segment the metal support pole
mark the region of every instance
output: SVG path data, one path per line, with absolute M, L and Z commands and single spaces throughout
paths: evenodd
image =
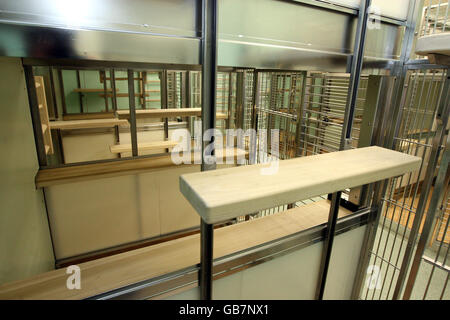
M 129 115 L 130 129 L 131 139 L 132 151 L 132 155 L 133 157 L 138 156 L 137 135 L 136 118 L 135 101 L 134 78 L 134 74 L 133 70 L 129 69 L 127 70 L 128 76 L 128 84 L 129 106 L 129 111 L 130 117 Z
M 420 226 L 425 208 L 427 204 L 428 196 L 433 182 L 435 170 L 438 163 L 442 145 L 446 133 L 446 129 L 448 122 L 450 109 L 449 102 L 450 78 L 448 74 L 444 85 L 442 95 L 436 116 L 438 127 L 435 135 L 433 139 L 433 144 L 427 167 L 426 175 L 423 182 L 422 189 L 413 224 L 409 236 L 402 263 L 395 288 L 392 299 L 395 300 L 399 299 L 405 283 L 410 263 L 416 243 L 416 239 L 419 232 Z
M 24 68 L 25 78 L 28 96 L 30 111 L 32 118 L 35 141 L 39 164 L 41 167 L 47 165 L 47 158 L 44 146 L 44 139 L 42 131 L 41 121 L 38 104 L 38 100 L 36 90 L 36 83 L 34 77 L 32 66 L 25 65 Z
M 358 17 L 358 22 L 355 40 L 355 43 L 350 71 L 349 88 L 347 98 L 347 103 L 344 116 L 343 129 L 340 144 L 340 150 L 345 150 L 351 146 L 351 136 L 353 125 L 354 114 L 356 106 L 360 77 L 363 61 L 368 17 L 371 0 L 362 0 Z M 327 278 L 329 264 L 329 260 L 331 256 L 332 246 L 335 234 L 334 232 L 341 199 L 341 192 L 332 194 L 329 218 L 328 223 L 327 233 L 325 238 L 318 282 L 316 289 L 316 298 L 322 300 Z
M 319 281 L 317 285 L 316 294 L 316 300 L 322 300 L 323 298 L 328 270 L 332 249 L 333 244 L 336 225 L 337 217 L 338 217 L 341 194 L 341 192 L 337 192 L 332 195 L 331 205 L 329 213 L 327 228 L 325 237 L 328 241 L 324 242 L 324 247 L 322 251 L 321 268 L 320 267 Z
M 255 70 L 254 72 L 253 85 L 253 96 L 252 121 L 251 127 L 254 131 L 254 135 L 252 134 L 250 142 L 249 151 L 250 152 L 249 161 L 250 164 L 256 164 L 257 154 L 257 128 L 258 122 L 257 124 L 257 120 L 258 111 L 257 113 L 259 98 L 259 89 L 260 73 Z
M 168 79 L 167 81 L 168 75 L 167 70 L 163 70 L 160 74 L 160 84 L 161 104 L 161 109 L 167 109 L 168 107 L 168 89 L 167 91 Z M 166 117 L 163 119 L 164 123 L 164 136 L 165 140 L 168 140 L 169 133 L 168 124 L 168 118 Z M 165 149 L 165 152 L 169 152 L 169 148 Z
M 58 75 L 59 87 L 61 98 L 62 108 L 63 112 L 63 116 L 67 114 L 67 109 L 65 96 L 64 85 L 63 77 L 61 68 L 59 68 L 57 69 Z M 60 117 L 62 118 L 64 117 Z
M 108 93 L 107 87 L 106 72 L 107 71 L 103 70 L 101 72 L 103 79 L 104 96 L 105 106 L 105 112 L 108 112 L 109 110 Z
M 216 120 L 216 91 L 217 69 L 217 0 L 203 0 L 202 5 L 202 114 L 202 137 L 207 130 L 215 128 Z M 213 225 L 205 223 L 202 218 L 201 223 L 201 260 L 199 280 L 201 296 L 201 300 L 212 300 L 212 280 L 213 258 Z M 214 143 L 214 137 L 211 137 L 210 141 L 202 141 L 202 160 L 201 171 L 215 170 L 217 163 L 205 163 L 205 149 L 210 143 Z M 212 155 L 216 155 L 214 151 Z
M 348 92 L 347 97 L 347 104 L 344 117 L 343 129 L 341 139 L 340 150 L 346 149 L 351 143 L 351 136 L 353 125 L 354 114 L 356 105 L 360 78 L 364 56 L 364 52 L 366 36 L 369 8 L 371 4 L 371 0 L 363 0 L 359 11 L 358 22 L 352 59 L 350 70 L 350 75 Z
M 84 113 L 83 98 L 83 94 L 82 92 L 78 92 L 80 107 L 80 113 Z M 81 84 L 80 71 L 78 70 L 76 70 L 77 84 L 77 86 L 80 90 L 81 88 Z M 106 95 L 106 92 L 105 93 Z

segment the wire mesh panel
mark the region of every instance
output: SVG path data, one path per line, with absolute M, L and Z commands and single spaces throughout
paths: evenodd
M 437 221 L 431 241 L 428 245 L 423 254 L 421 260 L 418 273 L 411 296 L 412 299 L 450 300 L 450 290 L 448 284 L 450 269 L 448 265 L 448 260 L 450 237 L 450 228 L 449 224 L 450 208 L 450 197 L 446 196 L 438 211 Z M 448 188 L 446 193 L 448 196 Z
M 303 114 L 302 133 L 300 142 L 301 154 L 305 156 L 316 154 L 338 151 L 342 132 L 349 82 L 349 74 L 317 73 L 311 73 L 308 77 L 306 85 L 306 94 L 304 112 Z M 356 148 L 358 145 L 360 125 L 362 118 L 368 79 L 368 76 L 362 76 L 360 82 L 357 99 L 353 129 L 352 130 L 352 147 Z
M 443 0 L 425 0 L 424 3 L 422 20 L 419 35 L 422 36 L 439 33 L 448 32 L 450 31 L 449 9 L 449 1 Z
M 263 72 L 259 73 L 258 114 L 258 121 L 257 126 L 258 130 L 268 130 L 267 135 L 267 147 L 268 153 L 263 152 L 258 155 L 260 162 L 266 162 L 270 154 L 273 155 L 272 144 L 276 149 L 276 156 L 281 159 L 286 159 L 295 157 L 297 148 L 298 148 L 296 139 L 297 135 L 297 129 L 298 115 L 301 111 L 302 91 L 302 85 L 304 78 L 304 73 L 300 72 L 285 73 L 277 72 Z M 272 141 L 271 132 L 273 129 L 279 130 L 279 140 L 277 144 Z
M 181 101 L 182 97 L 181 90 L 181 76 L 182 72 L 178 71 L 171 71 L 167 72 L 167 102 L 168 108 L 180 108 L 181 106 Z
M 397 135 L 394 139 L 395 145 L 395 150 L 422 158 L 422 165 L 418 171 L 409 173 L 391 180 L 388 186 L 387 191 L 383 199 L 382 215 L 379 223 L 374 245 L 370 252 L 370 260 L 366 278 L 359 298 L 366 299 L 391 299 L 394 291 L 408 241 L 410 231 L 416 217 L 419 200 L 422 190 L 422 185 L 430 156 L 432 145 L 432 139 L 436 133 L 436 119 L 439 103 L 444 87 L 444 81 L 446 77 L 446 70 L 436 70 L 425 71 L 421 70 L 409 71 L 405 83 L 405 98 L 401 107 L 401 113 L 399 130 Z M 428 194 L 423 194 L 422 197 L 428 197 Z

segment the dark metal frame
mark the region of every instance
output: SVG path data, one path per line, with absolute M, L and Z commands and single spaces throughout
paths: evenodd
M 351 137 L 355 108 L 362 67 L 364 56 L 364 51 L 367 28 L 367 24 L 369 16 L 369 8 L 372 0 L 362 0 L 359 12 L 354 51 L 350 68 L 350 80 L 347 98 L 347 103 L 344 116 L 344 120 L 340 144 L 340 150 L 348 149 L 351 145 Z M 329 214 L 327 234 L 325 238 L 323 251 L 319 274 L 318 284 L 316 288 L 316 299 L 321 300 L 323 299 L 327 278 L 329 263 L 331 255 L 335 233 L 335 229 L 340 203 L 341 193 L 337 192 L 332 195 L 330 210 Z
M 217 50 L 218 36 L 217 27 L 218 23 L 217 0 L 202 0 L 202 46 L 201 50 L 202 62 L 202 136 L 208 129 L 215 129 L 216 121 L 216 92 L 217 70 Z M 212 300 L 212 276 L 213 254 L 213 225 L 205 222 L 201 218 L 201 263 L 199 279 L 200 287 L 200 298 L 203 300 Z M 214 136 L 210 141 L 202 141 L 202 160 L 201 171 L 215 170 L 217 164 L 206 164 L 204 152 L 206 148 L 210 143 L 214 143 Z

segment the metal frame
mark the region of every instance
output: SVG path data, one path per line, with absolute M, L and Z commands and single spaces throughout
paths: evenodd
M 326 230 L 326 223 L 312 228 L 298 232 L 289 236 L 219 258 L 214 260 L 214 266 L 212 272 L 214 279 L 225 277 L 233 274 L 237 271 L 245 269 L 274 259 L 323 241 Z M 188 289 L 193 286 L 197 285 L 201 274 L 201 265 L 197 265 L 155 278 L 147 280 L 91 297 L 89 299 L 103 300 L 112 299 L 148 299 L 157 297 L 183 288 Z M 372 209 L 366 208 L 338 220 L 336 226 L 336 235 L 341 234 L 365 225 Z
M 369 12 L 369 8 L 371 4 L 371 0 L 362 0 L 359 12 L 354 52 L 350 69 L 350 80 L 347 98 L 347 104 L 345 110 L 343 128 L 340 143 L 340 150 L 348 149 L 351 145 L 352 129 L 360 78 L 364 56 L 364 52 L 365 42 Z M 332 250 L 335 233 L 334 232 L 341 199 L 341 192 L 333 193 L 329 214 L 327 234 L 325 238 L 322 258 L 320 267 L 318 283 L 316 290 L 316 298 L 322 301 L 326 284 L 329 264 Z
M 209 141 L 204 141 L 203 136 L 206 131 L 210 129 L 215 129 L 216 123 L 216 92 L 217 70 L 217 53 L 218 33 L 217 29 L 218 21 L 218 13 L 217 0 L 202 0 L 202 46 L 201 50 L 202 62 L 202 160 L 201 171 L 215 170 L 216 166 L 215 162 L 211 164 L 205 162 L 205 150 L 210 143 L 214 143 L 214 137 Z M 213 254 L 213 238 L 214 230 L 212 224 L 208 224 L 201 219 L 200 225 L 201 235 L 201 263 L 199 279 L 200 289 L 201 293 L 199 297 L 203 300 L 212 300 L 212 276 Z M 214 148 L 212 154 L 214 156 Z
M 394 300 L 398 299 L 403 291 L 403 287 L 405 283 L 416 241 L 429 194 L 434 177 L 434 173 L 440 157 L 441 150 L 441 146 L 447 133 L 446 130 L 448 123 L 450 111 L 449 95 L 450 87 L 450 75 L 448 75 L 443 88 L 443 95 L 440 102 L 439 108 L 437 112 L 436 119 L 438 123 L 438 127 L 432 143 L 433 147 L 430 156 L 419 202 L 416 212 L 405 252 L 393 296 Z M 433 205 L 436 209 L 438 198 L 434 198 L 432 204 L 429 208 L 431 210 Z M 438 190 L 434 192 L 439 196 L 439 192 L 443 192 Z M 435 210 L 430 212 L 432 217 Z M 411 293 L 408 290 L 406 297 Z M 437 187 L 441 189 L 442 185 Z M 421 235 L 425 238 L 424 234 Z
M 217 56 L 217 0 L 204 0 L 202 8 L 202 34 L 201 67 L 203 72 L 202 83 L 202 115 L 203 123 L 202 128 L 203 132 L 208 129 L 215 128 Z M 321 2 L 306 0 L 296 0 L 301 3 L 354 15 L 358 14 L 358 24 L 354 51 L 350 70 L 351 76 L 342 135 L 340 142 L 340 149 L 346 149 L 351 143 L 351 133 L 363 60 L 366 29 L 370 0 L 364 0 L 361 9 L 351 9 Z M 24 59 L 25 70 L 28 78 L 32 76 L 32 65 L 53 65 L 57 66 L 72 65 L 74 61 L 79 65 L 80 69 L 96 66 L 107 67 L 126 67 L 128 71 L 128 82 L 130 106 L 130 116 L 133 157 L 137 157 L 138 153 L 136 133 L 136 122 L 133 71 L 142 68 L 148 70 L 154 68 L 160 70 L 161 64 L 117 62 L 90 61 L 62 60 L 44 60 Z M 201 253 L 202 259 L 199 275 L 202 299 L 212 299 L 212 288 L 213 226 L 201 221 Z M 317 296 L 320 300 L 323 296 L 336 225 L 336 221 L 340 198 L 340 193 L 335 193 L 333 197 L 330 209 L 327 231 L 317 290 Z M 406 69 L 401 65 L 406 58 L 411 43 L 408 39 L 412 33 L 408 31 L 402 55 L 402 61 L 396 64 L 393 74 L 402 75 Z M 386 187 L 386 182 L 376 184 L 372 210 L 376 209 L 381 196 Z M 172 66 L 168 65 L 164 72 L 172 69 L 199 70 L 199 64 Z M 241 97 L 244 102 L 240 106 L 241 127 L 243 128 L 246 93 L 241 90 Z M 410 20 L 404 22 L 384 17 L 383 22 L 410 27 Z M 46 158 L 41 159 L 38 137 L 36 143 L 41 166 L 46 166 Z M 33 89 L 28 88 L 30 100 L 30 108 L 37 103 L 33 99 Z M 257 91 L 255 93 L 252 111 L 254 118 L 256 118 Z M 207 165 L 203 160 L 202 171 L 215 169 L 215 165 Z M 254 88 L 258 86 L 258 71 L 253 73 Z M 397 90 L 399 100 L 401 97 L 401 91 L 403 83 L 399 80 Z M 242 90 L 246 84 L 245 70 L 242 74 Z M 371 219 L 379 219 L 380 214 L 372 212 Z M 165 133 L 168 137 L 168 120 L 165 119 Z M 202 142 L 202 151 L 210 142 Z M 117 109 L 116 102 L 113 102 L 113 109 Z M 395 119 L 399 119 L 399 115 L 394 112 Z M 297 115 L 297 120 L 301 121 L 301 115 Z M 65 102 L 63 97 L 63 108 L 65 112 Z M 183 39 L 189 42 L 199 39 L 193 39 L 189 40 Z M 113 89 L 114 101 L 116 97 Z M 106 89 L 106 76 L 104 85 Z M 64 96 L 63 86 L 61 90 Z M 189 89 L 185 93 L 189 95 Z M 230 95 L 232 89 L 230 84 Z M 388 129 L 384 128 L 383 133 Z M 377 222 L 371 225 L 376 226 Z M 106 91 L 105 100 L 107 101 Z

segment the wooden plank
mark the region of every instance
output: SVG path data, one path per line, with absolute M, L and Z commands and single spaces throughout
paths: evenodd
M 43 134 L 44 145 L 46 154 L 53 154 L 54 152 L 52 139 L 50 130 L 47 130 L 49 126 L 49 120 L 48 109 L 45 91 L 44 78 L 41 76 L 35 76 L 36 91 L 38 102 L 38 106 L 41 123 L 41 126 Z
M 110 119 L 115 118 L 115 112 L 111 111 L 109 112 L 101 112 L 89 113 L 85 113 L 67 114 L 63 115 L 63 119 L 64 121 L 71 120 L 79 120 L 100 119 Z
M 47 187 L 53 185 L 68 183 L 72 182 L 97 179 L 107 177 L 111 177 L 132 174 L 143 172 L 156 170 L 177 165 L 172 162 L 171 155 L 165 155 L 156 157 L 135 159 L 80 165 L 49 169 L 40 169 L 37 174 L 35 179 L 36 187 Z M 230 150 L 227 149 L 223 151 L 217 150 L 216 157 L 222 157 L 225 163 L 226 158 L 234 156 L 235 160 L 239 157 L 248 157 L 248 152 L 235 148 Z M 191 152 L 191 164 L 199 155 L 196 153 Z
M 92 261 L 79 264 L 81 271 L 82 284 L 80 290 L 67 290 L 66 283 L 68 275 L 65 268 L 44 273 L 27 279 L 5 284 L 0 286 L 0 299 L 81 299 L 89 297 L 141 281 L 151 279 L 172 272 L 198 264 L 200 260 L 200 245 L 199 234 L 190 236 Z M 214 250 L 214 258 L 221 257 L 279 239 L 327 222 L 329 207 L 329 201 L 323 200 L 270 216 L 217 229 L 215 233 Z M 348 210 L 340 208 L 339 218 L 351 214 Z
M 103 119 L 81 120 L 57 121 L 51 121 L 49 124 L 51 129 L 59 129 L 63 130 L 76 129 L 101 128 L 108 127 L 112 127 L 117 125 L 122 126 L 128 126 L 128 121 L 114 118 L 110 119 Z
M 140 110 L 136 110 L 136 116 L 142 118 L 163 118 L 181 116 L 181 117 L 192 116 L 201 116 L 201 108 L 171 108 L 167 109 L 154 109 Z M 119 118 L 129 118 L 129 110 L 118 110 L 116 113 Z M 221 113 L 217 113 L 215 118 L 219 120 L 222 119 L 226 119 L 229 117 L 225 114 Z
M 355 187 L 396 176 L 419 169 L 421 162 L 421 158 L 375 146 L 279 161 L 279 167 L 271 172 L 267 173 L 268 164 L 260 164 L 182 175 L 180 179 L 180 190 L 187 199 L 207 223 L 215 223 L 264 209 L 298 201 L 321 195 L 335 192 L 348 188 Z
M 138 150 L 143 151 L 156 150 L 161 149 L 172 148 L 176 146 L 180 142 L 172 141 L 156 141 L 154 142 L 138 143 Z M 114 145 L 110 146 L 110 150 L 112 153 L 116 153 L 131 152 L 132 148 L 131 144 L 120 144 L 118 145 Z
M 116 94 L 116 97 L 129 97 L 129 94 L 127 93 L 120 93 Z M 139 97 L 144 95 L 140 93 L 134 93 L 135 97 Z M 109 97 L 113 97 L 113 94 L 107 94 L 106 96 Z M 105 97 L 105 95 L 106 94 L 99 94 L 100 97 Z M 145 96 L 149 96 L 149 94 L 145 94 Z
M 102 88 L 76 88 L 72 91 L 78 93 L 98 93 L 105 92 L 105 90 Z M 106 91 L 108 92 L 112 92 L 112 89 L 110 88 L 109 87 Z M 116 89 L 116 92 L 120 90 Z

